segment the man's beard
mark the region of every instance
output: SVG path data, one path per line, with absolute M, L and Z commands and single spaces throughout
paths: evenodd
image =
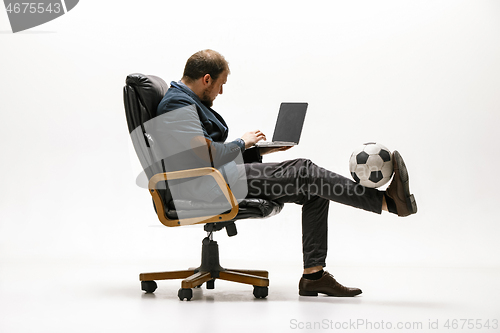
M 200 102 L 201 101 L 203 105 L 208 106 L 206 107 L 211 108 L 213 104 L 213 99 L 210 98 L 210 94 L 212 90 L 213 89 L 207 88 L 203 93 L 202 98 L 200 98 Z
M 205 100 L 201 100 L 202 104 L 209 108 L 211 108 L 213 104 L 213 101 L 207 99 Z

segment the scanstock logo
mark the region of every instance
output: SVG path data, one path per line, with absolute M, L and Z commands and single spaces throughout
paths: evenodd
M 27 2 L 27 0 L 4 0 L 5 6 L 13 33 L 29 29 L 38 26 L 55 19 L 65 14 L 76 6 L 79 0 L 37 1 Z

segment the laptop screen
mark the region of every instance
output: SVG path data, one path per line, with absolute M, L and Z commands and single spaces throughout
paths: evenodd
M 298 143 L 300 138 L 308 103 L 281 103 L 280 109 L 273 137 L 273 141 L 282 141 Z

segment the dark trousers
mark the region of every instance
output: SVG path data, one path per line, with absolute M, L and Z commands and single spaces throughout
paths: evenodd
M 276 163 L 259 163 L 245 164 L 248 188 L 248 197 L 261 198 L 283 203 L 294 203 L 302 205 L 302 235 L 304 268 L 319 266 L 326 266 L 328 215 L 329 202 L 333 201 L 380 214 L 382 205 L 383 192 L 375 189 L 364 187 L 347 178 L 318 166 L 306 159 L 297 159 Z

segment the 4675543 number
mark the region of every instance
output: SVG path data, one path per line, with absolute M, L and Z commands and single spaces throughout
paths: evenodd
M 443 326 L 447 329 L 452 329 L 450 330 L 459 329 L 463 329 L 478 330 L 485 329 L 487 330 L 492 329 L 496 330 L 499 326 L 498 319 L 492 319 L 491 322 L 488 318 L 486 321 L 479 319 L 448 319 Z
M 44 3 L 9 3 L 7 7 L 6 6 L 6 10 L 9 14 L 12 13 L 18 14 L 20 13 L 24 14 L 29 13 L 33 14 L 38 13 L 42 13 L 46 12 L 59 14 L 62 10 L 60 3 L 48 3 L 47 5 Z

